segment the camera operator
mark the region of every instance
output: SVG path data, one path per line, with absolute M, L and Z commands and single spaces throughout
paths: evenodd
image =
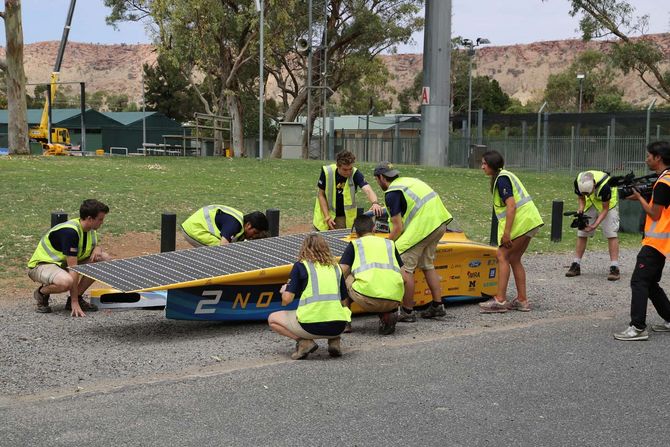
M 607 279 L 614 282 L 620 278 L 620 273 L 618 261 L 619 253 L 619 245 L 618 234 L 619 228 L 618 193 L 617 189 L 609 185 L 609 174 L 595 170 L 580 172 L 574 182 L 574 190 L 578 197 L 578 213 L 583 213 L 590 223 L 584 228 L 578 230 L 575 254 L 574 260 L 565 276 L 572 277 L 581 275 L 581 261 L 586 249 L 588 238 L 594 236 L 596 228 L 600 226 L 602 234 L 607 239 L 610 258 L 610 267 Z
M 650 201 L 645 200 L 638 191 L 634 190 L 629 199 L 639 201 L 646 215 L 642 247 L 637 256 L 636 265 L 631 278 L 631 290 L 632 290 L 630 327 L 622 332 L 613 334 L 617 340 L 648 340 L 648 333 L 646 329 L 646 321 L 647 299 L 651 300 L 657 312 L 666 322 L 652 325 L 652 330 L 662 332 L 670 332 L 670 302 L 666 294 L 659 284 L 666 259 L 670 252 L 670 143 L 663 141 L 657 141 L 648 145 L 647 150 L 646 163 L 650 170 L 656 172 L 659 176 L 653 187 L 653 193 Z

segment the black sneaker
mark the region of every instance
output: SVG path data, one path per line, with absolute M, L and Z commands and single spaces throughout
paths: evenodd
M 34 291 L 33 296 L 36 302 L 36 313 L 50 313 L 53 311 L 49 305 L 49 301 L 50 295 L 46 295 L 40 292 L 41 286 Z
M 98 311 L 98 307 L 96 305 L 86 302 L 83 298 L 83 296 L 79 295 L 78 300 L 79 304 L 82 310 L 86 312 L 94 312 Z M 71 310 L 71 299 L 69 295 L 68 297 L 65 306 L 65 310 Z
M 404 308 L 401 306 L 399 310 L 399 311 L 397 319 L 398 322 L 402 322 L 413 323 L 417 321 L 416 316 L 414 311 L 408 312 L 406 312 Z
M 573 277 L 578 276 L 581 274 L 580 265 L 579 263 L 573 262 L 570 267 L 568 271 L 565 275 L 567 277 Z
M 618 267 L 614 266 L 610 266 L 610 270 L 608 275 L 607 278 L 609 281 L 615 281 L 620 279 L 620 271 Z

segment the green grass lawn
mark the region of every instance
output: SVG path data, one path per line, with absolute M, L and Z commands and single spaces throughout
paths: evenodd
M 101 231 L 103 239 L 105 233 L 120 234 L 127 232 L 160 232 L 160 217 L 163 212 L 175 212 L 179 223 L 200 207 L 207 204 L 222 204 L 235 207 L 244 212 L 278 207 L 281 211 L 281 231 L 299 224 L 311 224 L 317 178 L 322 161 L 205 158 L 151 157 L 0 157 L 0 210 L 0 277 L 14 274 L 16 269 L 24 266 L 42 235 L 48 230 L 51 211 L 66 211 L 71 217 L 77 215 L 80 203 L 87 198 L 97 198 L 110 206 L 111 211 Z M 401 166 L 401 175 L 421 178 L 439 193 L 450 212 L 454 215 L 456 225 L 475 241 L 488 242 L 490 229 L 491 203 L 488 178 L 479 170 L 472 169 Z M 552 200 L 565 200 L 565 211 L 576 209 L 576 198 L 572 190 L 573 175 L 518 171 L 519 176 L 534 199 L 545 221 L 545 228 L 531 244 L 530 252 L 569 252 L 574 248 L 575 234 L 569 227 L 569 218 L 564 219 L 563 241 L 557 244 L 550 241 L 550 217 Z M 357 164 L 381 199 L 382 194 L 372 176 L 373 164 Z M 621 234 L 622 246 L 637 246 L 640 239 L 637 235 Z M 606 243 L 598 232 L 589 248 L 606 249 Z M 359 205 L 367 208 L 369 204 L 364 194 L 358 193 Z

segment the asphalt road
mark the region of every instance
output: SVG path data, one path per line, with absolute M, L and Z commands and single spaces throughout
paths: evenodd
M 0 400 L 0 446 L 125 445 L 129 446 L 318 445 L 450 445 L 585 445 L 589 446 L 666 445 L 670 415 L 669 367 L 670 333 L 652 333 L 648 342 L 617 342 L 611 336 L 626 319 L 624 310 L 515 321 L 493 316 L 489 325 L 452 332 L 436 332 L 428 341 L 417 338 L 386 339 L 346 350 L 343 358 L 330 359 L 323 346 L 307 361 L 294 362 L 282 357 L 269 357 L 253 362 L 221 363 L 207 370 L 137 378 L 125 384 L 102 382 L 78 392 L 50 395 L 49 391 Z

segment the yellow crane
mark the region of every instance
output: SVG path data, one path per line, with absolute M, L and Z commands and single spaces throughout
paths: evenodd
M 29 129 L 29 137 L 31 141 L 36 141 L 41 143 L 44 151 L 44 155 L 68 155 L 71 147 L 71 142 L 68 129 L 51 127 L 49 112 L 50 107 L 53 105 L 56 95 L 60 70 L 69 33 L 71 26 L 76 0 L 71 0 L 64 29 L 62 35 L 54 69 L 50 76 L 50 93 L 46 99 L 39 126 L 35 127 Z

